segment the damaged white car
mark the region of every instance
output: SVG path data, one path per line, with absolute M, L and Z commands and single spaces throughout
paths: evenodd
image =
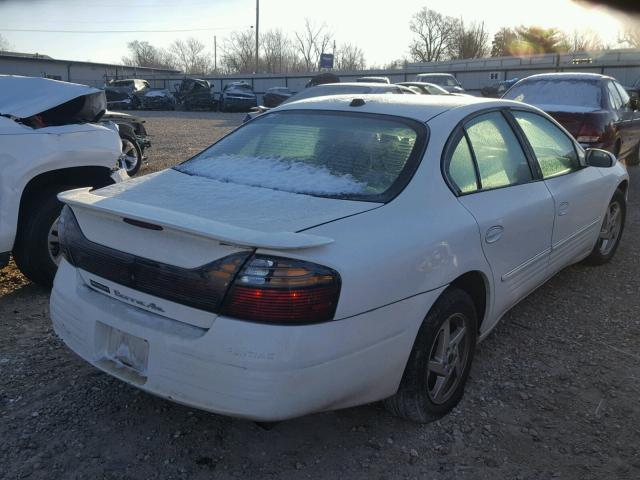
M 51 286 L 59 260 L 59 249 L 56 224 L 62 205 L 56 198 L 59 192 L 80 187 L 103 187 L 127 177 L 118 166 L 122 146 L 116 129 L 90 123 L 98 121 L 107 108 L 103 91 L 82 85 L 39 78 L 0 75 L 0 267 L 7 265 L 11 252 L 19 269 L 31 280 L 45 286 Z
M 50 307 L 54 330 L 74 352 L 104 371 L 154 394 L 205 410 L 266 421 L 283 419 L 385 399 L 392 413 L 423 423 L 443 415 L 460 401 L 478 340 L 486 336 L 506 311 L 565 266 L 584 259 L 599 265 L 614 256 L 624 224 L 628 175 L 612 154 L 597 150 L 584 151 L 555 120 L 534 107 L 513 102 L 456 96 L 353 95 L 308 99 L 281 106 L 245 124 L 203 152 L 174 168 L 92 192 L 82 189 L 63 193 L 60 235 L 64 257 L 54 283 Z

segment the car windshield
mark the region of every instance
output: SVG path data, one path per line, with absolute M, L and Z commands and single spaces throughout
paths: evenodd
M 231 85 L 226 89 L 229 91 L 239 91 L 252 92 L 251 87 L 250 85 L 246 84 L 234 84 L 236 85 Z
M 440 75 L 434 76 L 424 76 L 420 77 L 421 81 L 443 86 L 456 86 L 458 85 L 457 81 L 453 78 L 448 76 Z
M 322 96 L 346 94 L 359 93 L 365 94 L 373 92 L 371 86 L 361 85 L 347 85 L 331 84 L 331 86 L 326 86 L 322 85 L 308 88 L 287 99 L 283 104 L 292 102 L 303 99 Z
M 536 105 L 552 105 L 569 107 L 573 111 L 578 111 L 585 108 L 592 110 L 601 106 L 601 89 L 598 82 L 578 79 L 539 79 L 520 82 L 507 91 L 503 98 Z
M 180 172 L 224 182 L 260 187 L 289 192 L 335 198 L 347 198 L 369 201 L 386 201 L 403 187 L 416 165 L 416 157 L 424 138 L 424 127 L 412 121 L 389 116 L 355 113 L 316 111 L 285 111 L 267 114 L 255 119 L 196 156 L 175 168 Z
M 433 95 L 447 95 L 450 93 L 448 92 L 442 88 L 436 85 L 426 85 L 425 87 L 430 94 Z

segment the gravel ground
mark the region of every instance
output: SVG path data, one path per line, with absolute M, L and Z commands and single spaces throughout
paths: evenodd
M 633 168 L 627 228 L 614 262 L 599 268 L 578 265 L 566 269 L 512 310 L 478 350 L 464 399 L 450 415 L 431 425 L 415 425 L 389 416 L 378 404 L 309 416 L 277 424 L 268 430 L 253 423 L 193 410 L 143 393 L 90 367 L 65 348 L 52 331 L 47 308 L 48 292 L 28 283 L 12 266 L 0 271 L 0 478 L 166 479 L 245 478 L 276 479 L 320 478 L 389 479 L 636 479 L 640 478 L 640 281 L 638 277 L 640 241 L 640 169 Z M 233 126 L 241 117 L 219 114 L 179 112 L 144 114 L 154 138 L 147 171 L 185 159 Z

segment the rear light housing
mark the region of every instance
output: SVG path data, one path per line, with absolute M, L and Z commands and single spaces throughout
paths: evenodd
M 259 322 L 282 324 L 304 324 L 324 322 L 333 319 L 338 302 L 341 286 L 341 279 L 339 273 L 327 267 L 304 261 L 274 256 L 255 255 L 247 261 L 238 274 L 226 298 L 221 313 L 235 318 Z
M 603 133 L 602 129 L 597 125 L 592 124 L 588 122 L 582 124 L 576 139 L 579 143 L 596 143 L 601 141 Z

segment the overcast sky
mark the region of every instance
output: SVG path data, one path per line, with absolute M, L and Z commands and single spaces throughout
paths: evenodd
M 198 37 L 213 51 L 213 36 L 217 35 L 219 48 L 229 32 L 248 28 L 255 23 L 255 0 L 0 0 L 0 32 L 16 51 L 47 54 L 55 58 L 119 63 L 126 51 L 126 43 L 132 40 L 146 40 L 157 46 L 166 47 L 176 38 Z M 568 0 L 533 0 L 524 2 L 496 0 L 432 0 L 428 2 L 416 0 L 374 2 L 370 0 L 260 0 L 260 31 L 279 28 L 293 37 L 293 32 L 302 30 L 305 17 L 319 25 L 325 23 L 334 34 L 338 43 L 349 42 L 361 47 L 369 64 L 382 64 L 405 56 L 411 37 L 408 26 L 411 16 L 423 6 L 469 21 L 484 21 L 491 35 L 502 26 L 530 25 L 553 26 L 569 31 L 587 26 L 598 32 L 605 42 L 615 46 L 618 32 L 625 18 L 600 9 L 588 8 Z M 117 30 L 133 30 L 137 33 L 63 33 L 15 32 L 8 29 L 110 31 Z M 145 30 L 197 30 L 201 31 L 169 32 L 141 32 Z

